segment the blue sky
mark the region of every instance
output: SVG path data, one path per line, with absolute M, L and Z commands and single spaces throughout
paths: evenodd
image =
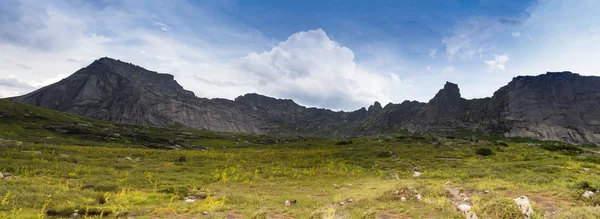
M 600 75 L 600 2 L 593 0 L 569 1 L 563 0 L 515 1 L 490 0 L 422 1 L 278 1 L 274 0 L 170 1 L 115 0 L 88 1 L 66 0 L 4 0 L 0 10 L 0 97 L 21 95 L 64 78 L 100 57 L 109 56 L 161 72 L 173 74 L 180 84 L 200 97 L 220 97 L 232 99 L 246 93 L 259 93 L 280 98 L 290 98 L 304 105 L 343 110 L 354 110 L 376 101 L 397 103 L 406 100 L 429 101 L 447 80 L 459 84 L 463 98 L 485 98 L 518 75 L 536 75 L 551 71 L 568 70 L 586 75 Z

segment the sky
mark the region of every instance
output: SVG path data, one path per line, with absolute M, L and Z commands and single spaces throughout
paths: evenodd
M 552 71 L 571 71 L 586 75 L 600 75 L 600 0 L 414 0 L 396 1 L 314 0 L 292 1 L 268 0 L 161 1 L 147 0 L 2 0 L 0 7 L 0 98 L 21 95 L 65 78 L 101 57 L 109 57 L 132 63 L 157 72 L 173 74 L 180 84 L 200 97 L 233 99 L 246 93 L 257 93 L 278 98 L 291 99 L 306 106 L 349 111 L 368 106 L 377 100 L 384 105 L 390 102 L 399 103 L 405 100 L 429 101 L 447 81 L 459 84 L 463 98 L 487 98 L 517 75 L 537 75 Z

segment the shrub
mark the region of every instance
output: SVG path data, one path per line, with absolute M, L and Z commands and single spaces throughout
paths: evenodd
M 559 151 L 569 155 L 578 154 L 583 152 L 584 151 L 580 148 L 573 145 L 566 144 L 562 143 L 558 143 L 550 144 L 549 143 L 541 145 L 541 149 L 542 148 L 549 151 Z
M 484 216 L 490 216 L 493 218 L 523 218 L 523 214 L 513 199 L 506 197 L 496 197 L 487 195 L 485 196 L 473 196 L 474 212 L 480 213 Z
M 342 140 L 340 141 L 339 141 L 335 144 L 338 145 L 346 145 L 353 144 L 352 140 Z
M 479 148 L 474 152 L 477 154 L 483 156 L 489 156 L 494 154 L 492 150 L 488 148 Z
M 571 187 L 575 189 L 584 190 L 588 190 L 593 191 L 597 189 L 597 188 L 590 183 L 591 182 L 585 181 L 580 181 L 571 186 Z
M 497 140 L 496 145 L 501 146 L 507 147 L 510 146 L 506 143 L 502 141 L 498 141 Z

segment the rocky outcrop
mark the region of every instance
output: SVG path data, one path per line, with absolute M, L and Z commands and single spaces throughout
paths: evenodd
M 600 77 L 581 76 L 570 72 L 557 72 L 536 76 L 518 76 L 488 98 L 467 100 L 461 97 L 459 86 L 449 82 L 427 103 L 408 101 L 397 104 L 390 103 L 383 107 L 378 101 L 369 107 L 350 112 L 337 112 L 325 109 L 309 108 L 299 105 L 292 100 L 271 98 L 257 94 L 247 94 L 232 100 L 199 98 L 179 85 L 171 75 L 149 71 L 141 67 L 109 58 L 102 58 L 58 82 L 23 96 L 10 98 L 15 101 L 107 121 L 148 125 L 169 126 L 173 125 L 224 132 L 300 134 L 331 136 L 375 135 L 389 133 L 408 132 L 426 134 L 445 134 L 473 132 L 510 137 L 524 137 L 548 140 L 556 140 L 574 143 L 600 143 Z

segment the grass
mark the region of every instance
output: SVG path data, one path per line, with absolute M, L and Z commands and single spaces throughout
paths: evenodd
M 14 176 L 0 180 L 0 218 L 46 218 L 69 217 L 74 213 L 89 218 L 107 218 L 135 216 L 144 218 L 465 218 L 454 206 L 445 189 L 456 188 L 471 198 L 474 211 L 482 218 L 504 218 L 516 215 L 512 199 L 524 195 L 532 201 L 536 218 L 597 218 L 599 199 L 580 199 L 582 191 L 600 189 L 600 157 L 592 152 L 598 147 L 586 146 L 585 151 L 578 147 L 542 142 L 537 147 L 522 139 L 505 139 L 501 142 L 445 137 L 433 144 L 428 136 L 391 136 L 345 139 L 325 139 L 255 135 L 241 135 L 169 128 L 148 127 L 107 123 L 0 100 L 0 171 Z M 155 149 L 170 145 L 182 145 L 186 150 Z M 57 131 L 47 126 L 60 126 L 72 132 Z M 285 200 L 297 200 L 297 205 L 285 206 Z M 493 152 L 487 156 L 477 155 L 477 150 Z M 196 202 L 184 202 L 187 196 L 197 197 Z M 413 177 L 414 168 L 423 173 L 420 177 Z M 415 194 L 423 196 L 420 201 Z
M 138 218 L 185 217 L 194 218 L 207 211 L 214 219 L 232 215 L 247 218 L 272 216 L 306 218 L 332 215 L 347 218 L 375 217 L 380 214 L 395 217 L 463 217 L 451 205 L 443 188 L 458 187 L 472 191 L 475 205 L 480 215 L 498 218 L 509 201 L 521 195 L 528 195 L 536 204 L 536 211 L 541 217 L 547 209 L 556 215 L 569 213 L 575 215 L 593 211 L 592 205 L 599 200 L 581 200 L 578 195 L 586 189 L 598 188 L 600 164 L 579 160 L 570 155 L 529 147 L 525 144 L 511 144 L 493 155 L 481 158 L 474 151 L 480 147 L 457 142 L 452 146 L 434 146 L 422 143 L 386 142 L 367 138 L 353 140 L 353 144 L 340 146 L 334 141 L 325 140 L 269 145 L 244 145 L 228 142 L 233 146 L 206 151 L 52 145 L 29 144 L 0 147 L 0 171 L 18 176 L 0 181 L 0 218 L 42 218 L 52 216 L 70 216 L 76 209 L 91 216 L 135 214 Z M 408 202 L 401 202 L 392 191 L 413 187 L 425 197 L 421 202 L 410 196 Z M 188 204 L 182 200 L 191 194 L 204 199 Z M 413 165 L 419 167 L 424 174 L 417 178 L 411 177 Z M 284 207 L 284 201 L 298 199 L 298 205 Z M 351 198 L 356 201 L 342 206 L 331 205 Z M 384 157 L 378 154 L 385 149 L 393 155 Z M 491 190 L 491 195 L 479 194 L 485 190 Z M 40 151 L 40 154 L 22 151 Z

